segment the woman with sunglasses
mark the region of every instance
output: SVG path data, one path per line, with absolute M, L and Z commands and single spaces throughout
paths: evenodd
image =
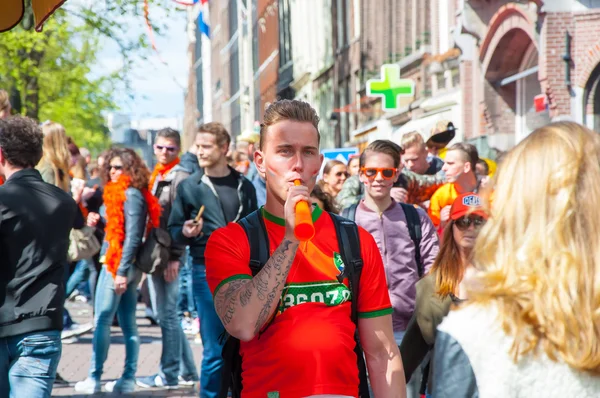
M 435 340 L 437 327 L 448 313 L 452 304 L 458 304 L 467 298 L 462 282 L 465 275 L 472 271 L 472 253 L 479 230 L 485 223 L 487 219 L 487 213 L 482 209 L 480 197 L 473 193 L 466 193 L 458 196 L 451 207 L 450 214 L 450 220 L 445 229 L 439 253 L 431 269 L 430 273 L 417 283 L 417 293 L 414 313 L 401 344 L 400 349 L 405 369 L 407 383 L 431 350 Z M 428 376 L 424 376 L 424 384 Z M 429 369 L 427 365 L 425 372 Z
M 102 177 L 104 183 L 105 237 L 101 252 L 101 261 L 103 265 L 96 288 L 95 313 L 95 327 L 93 341 L 93 350 L 89 375 L 87 379 L 75 385 L 75 391 L 90 394 L 101 392 L 101 378 L 110 343 L 110 328 L 116 313 L 124 337 L 126 354 L 124 371 L 121 378 L 107 383 L 105 387 L 107 392 L 129 393 L 135 391 L 135 378 L 139 349 L 139 339 L 136 322 L 137 289 L 142 273 L 134 266 L 134 260 L 146 231 L 152 226 L 158 227 L 161 208 L 157 199 L 148 190 L 150 173 L 140 158 L 131 148 L 113 148 L 107 155 Z M 101 219 L 97 213 L 89 213 L 87 225 L 95 227 Z
M 344 183 L 348 177 L 346 164 L 338 160 L 329 160 L 326 164 L 323 170 L 323 178 L 320 182 L 320 185 L 323 191 L 328 194 L 335 199 L 341 190 Z

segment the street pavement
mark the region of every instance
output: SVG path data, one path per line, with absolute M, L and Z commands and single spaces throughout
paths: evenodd
M 62 357 L 57 370 L 63 378 L 70 382 L 69 386 L 63 385 L 54 385 L 52 396 L 84 398 L 93 396 L 76 393 L 73 387 L 75 382 L 86 379 L 90 364 L 93 332 L 90 332 L 70 341 L 63 341 Z M 161 353 L 161 332 L 159 326 L 152 326 L 149 320 L 144 317 L 144 304 L 139 304 L 137 310 L 138 330 L 140 337 L 140 348 L 137 377 L 157 374 Z M 123 337 L 119 327 L 111 327 L 111 343 L 107 359 L 104 366 L 104 373 L 102 378 L 103 390 L 106 382 L 117 379 L 122 373 L 125 355 Z M 104 392 L 100 395 L 115 397 L 179 397 L 184 398 L 199 397 L 194 387 L 181 387 L 176 390 L 142 389 L 138 387 L 134 393 L 125 395 L 113 394 Z M 67 307 L 74 321 L 82 324 L 93 321 L 92 316 L 92 309 L 89 304 L 78 302 L 68 302 Z M 202 344 L 194 342 L 193 336 L 188 336 L 198 370 L 202 352 Z

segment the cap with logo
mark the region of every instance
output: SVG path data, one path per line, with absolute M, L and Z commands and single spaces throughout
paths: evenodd
M 457 220 L 466 215 L 471 215 L 471 214 L 483 217 L 485 219 L 489 218 L 487 214 L 482 206 L 482 202 L 480 196 L 474 193 L 464 193 L 457 197 L 452 205 L 450 212 L 450 218 L 453 220 Z

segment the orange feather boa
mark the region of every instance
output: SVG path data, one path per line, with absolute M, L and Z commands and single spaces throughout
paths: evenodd
M 107 222 L 105 230 L 105 239 L 108 244 L 108 249 L 105 256 L 105 263 L 109 272 L 115 277 L 121 260 L 123 249 L 123 243 L 125 239 L 125 222 L 124 205 L 126 198 L 126 190 L 131 186 L 131 178 L 122 174 L 118 181 L 114 182 L 108 182 L 104 189 L 103 198 L 106 210 L 106 214 Z M 148 207 L 149 221 L 146 229 L 146 233 L 153 227 L 159 227 L 160 223 L 160 215 L 162 210 L 157 198 L 146 189 L 141 190 Z
M 175 160 L 165 165 L 158 163 L 155 167 L 151 175 L 148 188 L 152 193 L 156 179 L 160 174 L 161 178 L 166 174 L 178 164 L 180 163 L 180 159 L 176 158 Z

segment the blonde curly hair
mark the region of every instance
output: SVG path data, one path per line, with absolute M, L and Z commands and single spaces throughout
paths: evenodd
M 513 149 L 506 157 L 496 176 L 490 219 L 481 231 L 475 247 L 474 265 L 481 271 L 470 284 L 469 295 L 471 303 L 493 303 L 498 306 L 504 331 L 513 339 L 511 351 L 516 361 L 527 353 L 536 354 L 542 349 L 550 359 L 566 363 L 576 369 L 600 374 L 600 136 L 586 127 L 570 122 L 561 122 L 548 125 L 538 129 Z

